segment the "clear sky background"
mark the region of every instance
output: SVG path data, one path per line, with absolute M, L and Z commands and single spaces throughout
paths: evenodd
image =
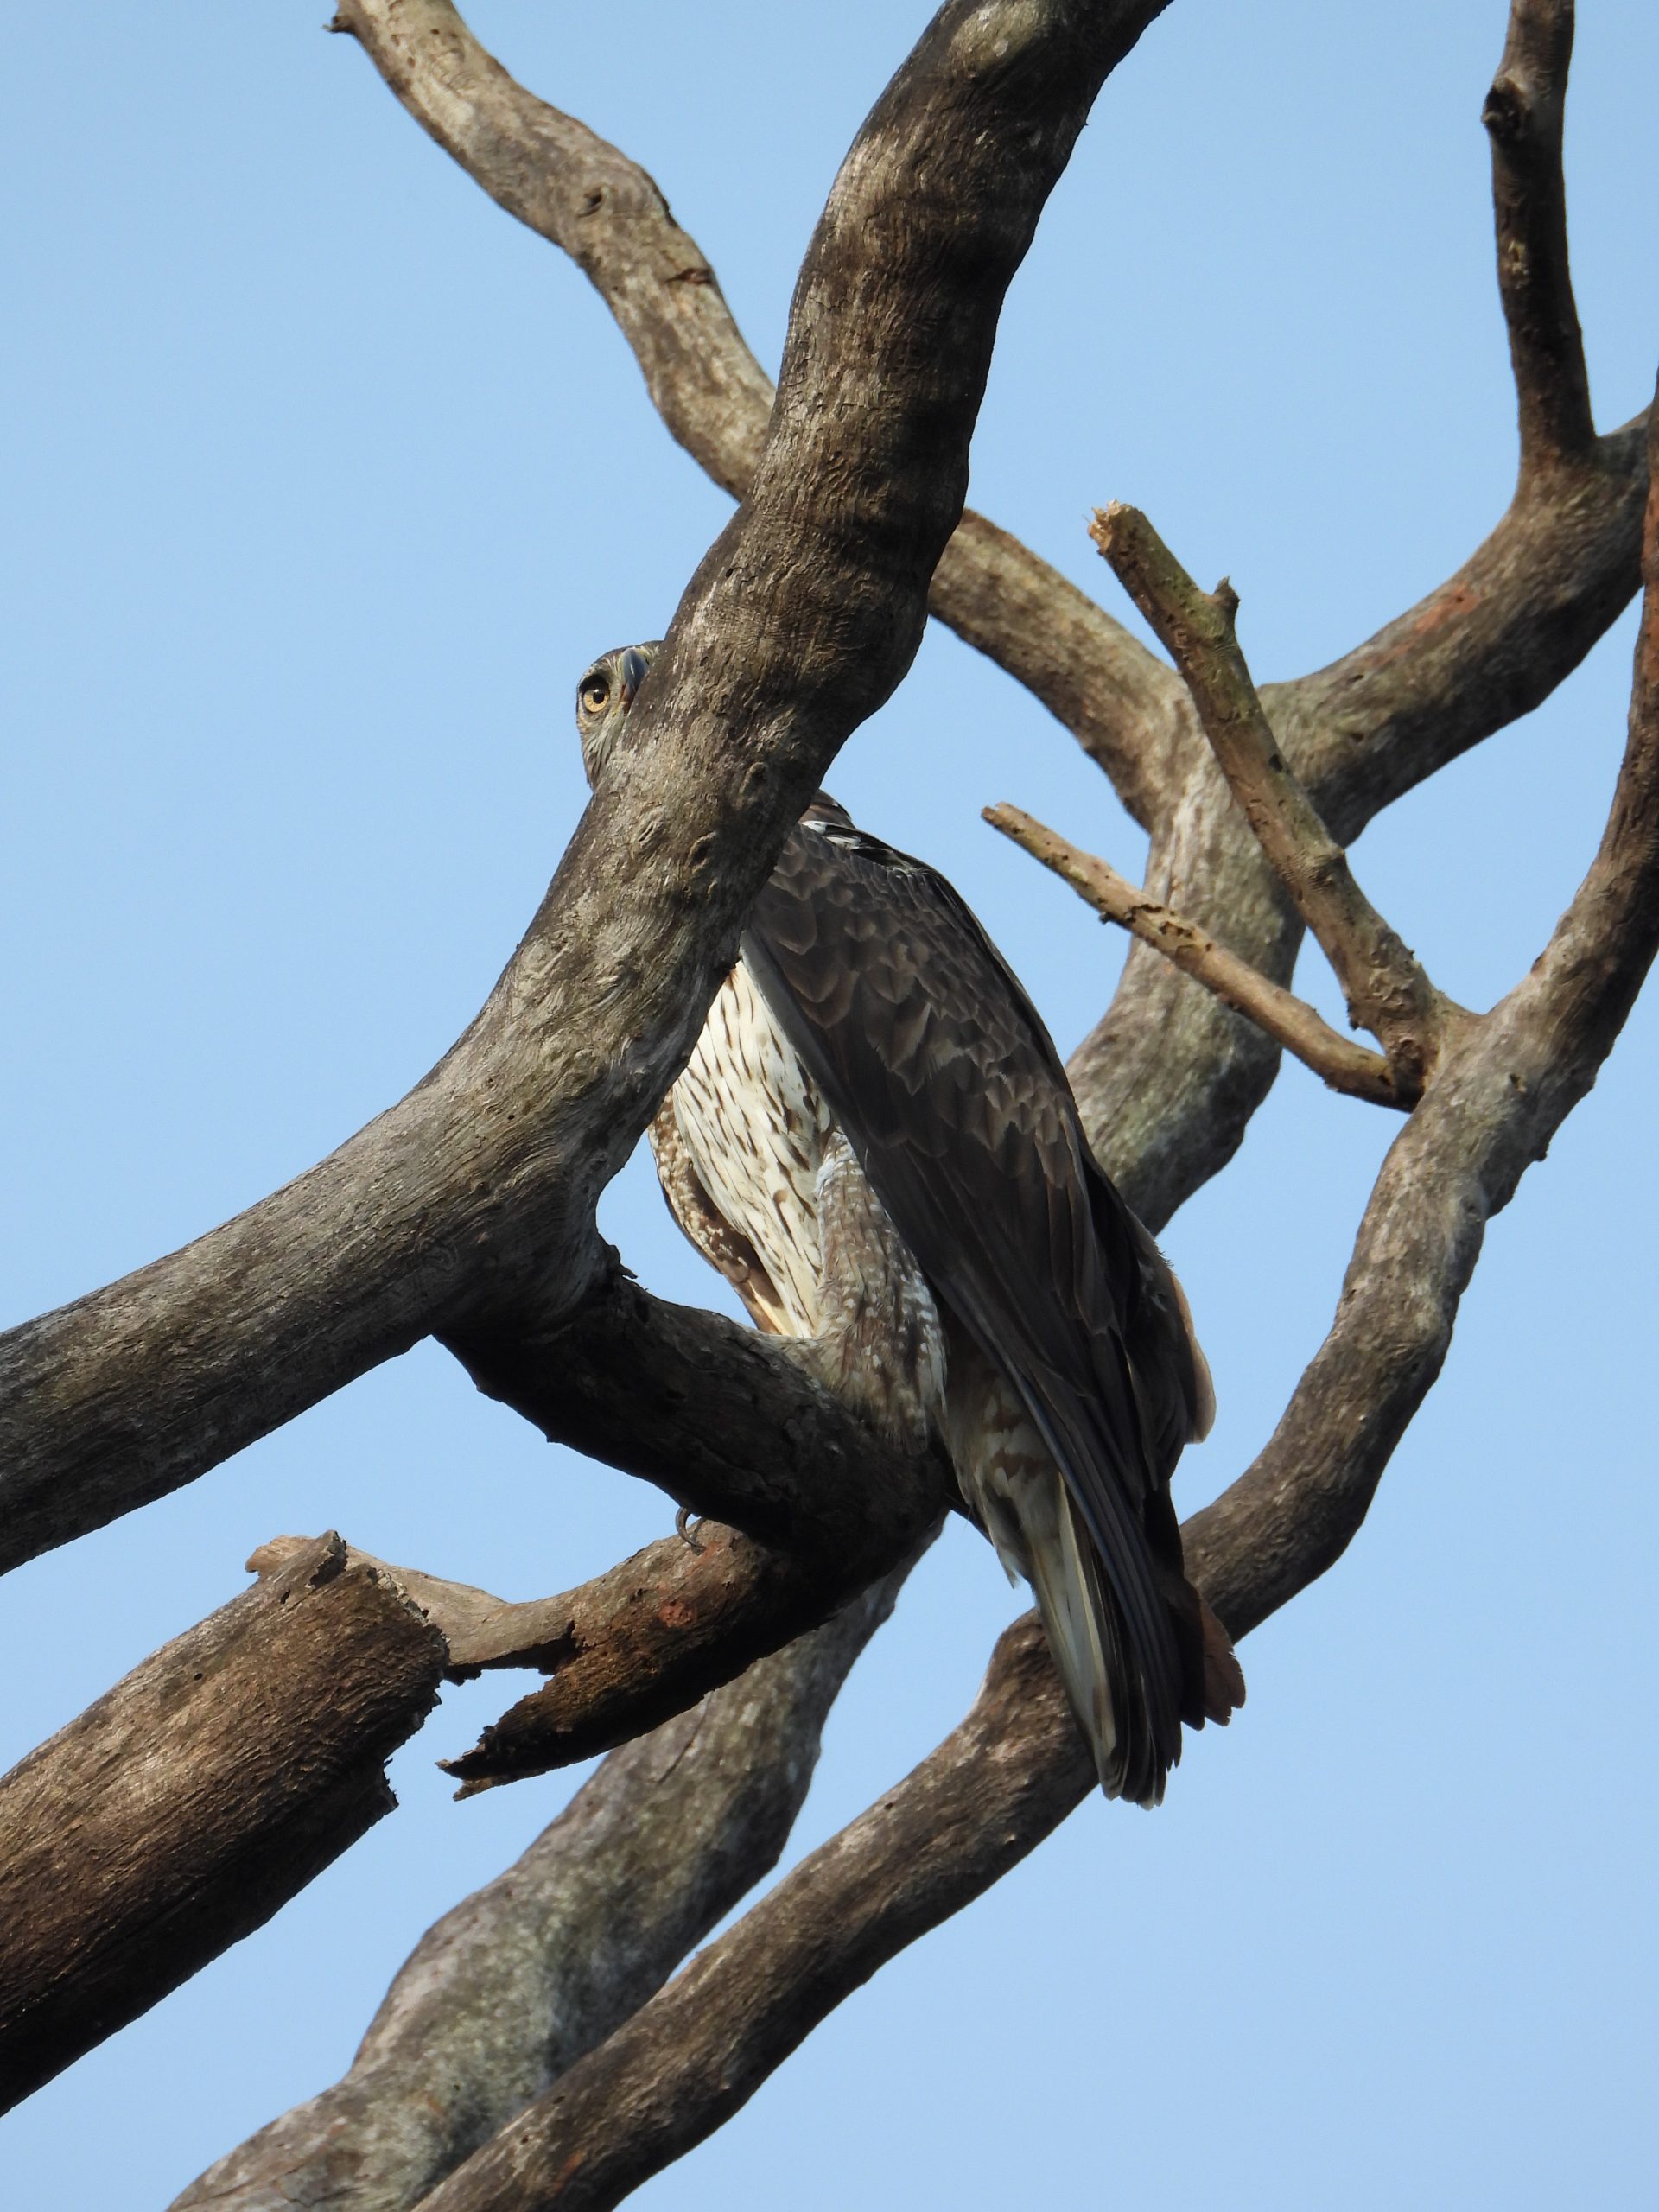
M 10 22 L 6 226 L 3 917 L 7 1039 L 0 1319 L 20 1319 L 125 1273 L 261 1198 L 404 1091 L 467 1022 L 529 918 L 583 803 L 569 702 L 594 651 L 659 632 L 728 505 L 661 430 L 610 317 L 574 267 L 497 211 L 407 120 L 352 42 L 320 35 L 321 7 L 113 10 L 69 0 Z M 1270 2212 L 1652 2203 L 1655 1765 L 1652 1116 L 1659 1035 L 1649 999 L 1588 1099 L 1492 1230 L 1449 1358 L 1349 1557 L 1244 1647 L 1250 1702 L 1230 1732 L 1197 1738 L 1156 1816 L 1092 1802 L 1007 1881 L 849 2002 L 726 2132 L 642 2193 L 652 2211 L 1096 2202 Z M 1109 86 L 1011 296 L 974 455 L 974 501 L 1123 613 L 1084 528 L 1095 504 L 1135 500 L 1202 580 L 1231 573 L 1257 675 L 1291 676 L 1340 653 L 1458 565 L 1506 504 L 1515 445 L 1478 109 L 1503 41 L 1502 0 L 1404 0 L 1387 9 L 1179 0 Z M 245 1554 L 276 1533 L 335 1528 L 378 1554 L 522 1597 L 568 1586 L 670 1525 L 657 1492 L 549 1447 L 423 1346 L 167 1500 L 13 1576 L 0 1593 L 0 1767 L 242 1586 Z M 516 1854 L 575 1786 L 556 1776 L 454 1806 L 435 1768 L 518 1691 L 505 1676 L 454 1693 L 393 1767 L 401 1808 L 270 1925 L 0 2125 L 0 2194 L 58 2212 L 156 2206 L 251 2128 L 338 2075 L 391 1974 L 430 1918 Z M 493 5 L 473 18 L 510 67 L 645 162 L 712 260 L 751 342 L 775 366 L 795 268 L 841 154 L 928 12 L 920 3 Z M 1137 874 L 1145 848 L 1074 742 L 1003 675 L 936 627 L 900 693 L 846 748 L 833 785 L 869 826 L 943 865 L 978 908 L 1070 1050 L 1106 1002 L 1122 946 L 977 815 L 1010 798 Z M 1446 988 L 1482 1007 L 1530 962 L 1594 849 L 1622 744 L 1634 622 L 1628 616 L 1552 702 L 1393 810 L 1358 848 L 1363 880 Z M 1330 1320 L 1357 1218 L 1394 1122 L 1288 1067 L 1230 1169 L 1168 1231 L 1216 1373 L 1222 1419 L 1179 1478 L 1184 1510 L 1222 1489 L 1259 1448 Z M 1575 270 L 1600 421 L 1624 421 L 1653 389 L 1659 16 L 1647 0 L 1583 8 L 1567 146 Z M 957 1525 L 925 1563 L 836 1711 L 797 1851 L 841 1826 L 960 1717 L 1014 1599 L 983 1542 Z M 671 1296 L 716 1297 L 636 1159 L 602 1216 L 632 1266 Z

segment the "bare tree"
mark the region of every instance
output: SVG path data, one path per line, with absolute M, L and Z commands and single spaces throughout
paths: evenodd
M 627 765 L 589 807 L 524 938 L 475 1021 L 422 1084 L 310 1172 L 197 1243 L 0 1339 L 4 1564 L 14 1565 L 160 1497 L 426 1335 L 543 1432 L 653 1481 L 703 1523 L 563 1596 L 519 1605 L 323 1541 L 269 1547 L 257 1586 L 138 1670 L 0 1783 L 0 2083 L 15 2101 L 257 1923 L 387 1808 L 383 1760 L 424 1716 L 441 1675 L 530 1664 L 550 1675 L 454 1766 L 470 1790 L 616 1749 L 521 1862 L 429 1931 L 391 1988 L 346 2078 L 222 2158 L 181 2205 L 609 2206 L 721 2124 L 842 1997 L 1036 1847 L 1092 1780 L 1032 1615 L 1002 1637 L 974 1709 L 930 1758 L 670 1979 L 782 1848 L 843 1675 L 953 1499 L 946 1467 L 885 1446 L 766 1338 L 652 1297 L 598 1237 L 594 1211 L 683 1062 L 784 836 L 849 734 L 902 679 L 930 610 L 1029 688 L 1087 750 L 1152 841 L 1145 888 L 1009 807 L 991 818 L 1135 939 L 1118 995 L 1070 1071 L 1103 1164 L 1154 1229 L 1230 1158 L 1287 1048 L 1338 1090 L 1404 1116 L 1365 1211 L 1333 1323 L 1263 1452 L 1184 1532 L 1195 1580 L 1238 1638 L 1325 1572 L 1357 1531 L 1391 1452 L 1438 1375 L 1489 1222 L 1596 1078 L 1659 946 L 1659 526 L 1648 419 L 1597 432 L 1569 280 L 1560 156 L 1571 0 L 1516 0 L 1484 114 L 1521 436 L 1515 498 L 1462 570 L 1331 667 L 1257 691 L 1237 645 L 1230 588 L 1201 591 L 1140 513 L 1107 507 L 1093 534 L 1173 667 L 994 524 L 963 510 L 968 452 L 1004 295 L 1100 86 L 1167 0 L 949 0 L 859 131 L 804 261 L 776 393 L 739 334 L 706 259 L 632 160 L 512 81 L 445 0 L 346 0 L 338 17 L 412 117 L 502 207 L 578 261 L 613 310 L 665 424 L 740 506 L 684 591 Z M 1382 809 L 1549 694 L 1645 582 L 1626 752 L 1601 848 L 1532 969 L 1484 1014 L 1453 1003 L 1363 893 L 1344 849 Z M 1338 1033 L 1289 985 L 1303 930 L 1316 939 L 1369 1046 Z M 346 1687 L 315 1726 L 319 1670 Z

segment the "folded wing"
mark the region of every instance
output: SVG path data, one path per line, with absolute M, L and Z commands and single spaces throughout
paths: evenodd
M 1058 1057 L 1035 1009 L 963 900 L 936 872 L 855 830 L 833 802 L 819 801 L 792 835 L 756 908 L 743 948 L 746 964 L 844 1129 L 866 1173 L 947 1313 L 1012 1385 L 1054 1459 L 1089 1539 L 1111 1618 L 1114 1667 L 1131 1678 L 1116 1686 L 1123 1791 L 1153 1802 L 1179 1752 L 1180 1724 L 1217 1711 L 1214 1655 L 1206 1693 L 1204 1611 L 1185 1579 L 1167 1478 L 1184 1443 L 1207 1425 L 1208 1384 L 1178 1290 L 1154 1243 L 1092 1160 Z

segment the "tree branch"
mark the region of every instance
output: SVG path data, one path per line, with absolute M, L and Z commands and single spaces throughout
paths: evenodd
M 1092 1786 L 1089 1758 L 1050 1665 L 1040 1629 L 1028 1614 L 1000 1639 L 984 1688 L 967 1719 L 924 1764 L 841 1834 L 805 1859 L 737 1924 L 427 2199 L 429 2212 L 594 2211 L 611 2206 L 722 2124 L 830 2011 L 896 1952 L 995 1881 L 1049 1832 Z
M 1463 753 L 1535 708 L 1572 672 L 1624 609 L 1638 587 L 1638 556 L 1647 477 L 1645 414 L 1599 442 L 1590 465 L 1526 482 L 1496 529 L 1461 568 L 1414 606 L 1334 664 L 1287 683 L 1263 687 L 1262 700 L 1278 737 L 1335 836 L 1350 842 L 1383 809 Z
M 1659 929 L 1659 402 L 1649 414 L 1649 448 L 1650 479 L 1643 546 L 1643 614 L 1637 641 L 1626 747 L 1609 822 L 1594 861 L 1542 954 L 1513 995 L 1516 1023 L 1535 1020 L 1553 1041 L 1552 1070 L 1586 1089 L 1630 1011 L 1650 964 Z
M 524 90 L 481 45 L 449 0 L 344 0 L 331 28 L 352 33 L 406 111 L 499 206 L 576 261 L 609 308 L 644 373 L 651 400 L 672 437 L 734 498 L 747 494 L 760 454 L 773 389 L 739 331 L 705 255 L 674 220 L 663 194 L 645 171 L 584 125 Z M 1150 822 L 1180 687 L 1138 640 L 1056 570 L 985 518 L 965 512 L 932 577 L 931 611 L 1041 699 L 1103 767 L 1136 820 Z
M 1103 861 L 1084 852 L 1017 808 L 1005 804 L 983 809 L 985 820 L 1071 886 L 1103 918 L 1125 929 L 1298 1058 L 1332 1089 L 1379 1104 L 1404 1107 L 1387 1059 L 1332 1029 L 1309 1004 L 1261 974 L 1193 923 L 1131 883 Z
M 505 1600 L 480 1589 L 384 1561 L 353 1545 L 346 1548 L 346 1560 L 389 1578 L 442 1635 L 446 1654 L 443 1677 L 455 1682 L 475 1679 L 486 1669 L 550 1668 L 569 1640 L 574 1609 L 583 1593 L 580 1591 L 553 1598 L 524 1601 Z M 246 1561 L 247 1571 L 263 1578 L 285 1570 L 295 1559 L 309 1549 L 316 1539 L 283 1535 L 259 1546 Z M 670 1551 L 667 1542 L 651 1550 Z
M 481 1390 L 514 1409 L 551 1440 L 652 1482 L 690 1512 L 740 1527 L 761 1542 L 787 1547 L 810 1563 L 830 1567 L 861 1557 L 892 1566 L 953 1494 L 949 1463 L 935 1451 L 912 1453 L 883 1439 L 810 1376 L 795 1345 L 702 1309 L 682 1306 L 652 1294 L 619 1266 L 613 1252 L 607 1274 L 574 1313 L 540 1313 L 526 1300 L 501 1326 L 453 1334 L 445 1340 Z
M 1379 810 L 1472 745 L 1536 706 L 1580 660 L 1634 592 L 1648 472 L 1644 417 L 1598 439 L 1569 270 L 1562 149 L 1564 105 L 1573 29 L 1573 0 L 1512 0 L 1503 54 L 1482 113 L 1491 145 L 1497 272 L 1516 391 L 1521 458 L 1516 498 L 1497 530 L 1454 577 L 1338 663 L 1262 694 L 1275 729 L 1336 836 L 1350 841 Z
M 1361 891 L 1346 859 L 1282 755 L 1257 696 L 1235 632 L 1236 595 L 1224 581 L 1213 595 L 1201 592 L 1139 510 L 1116 503 L 1096 514 L 1090 533 L 1173 658 L 1193 697 L 1200 723 L 1237 802 L 1300 915 L 1325 952 L 1344 992 L 1353 1020 L 1378 1036 L 1402 1099 L 1418 1096 L 1441 1044 L 1449 1009 L 1407 948 Z
M 833 1599 L 830 1580 L 789 1552 L 753 1543 L 734 1530 L 703 1521 L 694 1541 L 677 1536 L 659 1541 L 573 1591 L 546 1599 L 510 1603 L 477 1588 L 385 1563 L 353 1548 L 350 1560 L 391 1577 L 442 1634 L 448 1656 L 443 1674 L 452 1681 L 475 1678 L 486 1670 L 531 1668 L 553 1677 L 545 1688 L 518 1700 L 474 1751 L 439 1764 L 462 1780 L 460 1797 L 588 1758 L 637 1738 L 693 1707 L 708 1690 L 734 1680 L 759 1658 L 805 1633 L 827 1617 Z M 262 1575 L 284 1568 L 312 1540 L 285 1535 L 260 1547 L 247 1563 Z
M 1562 160 L 1564 105 L 1574 28 L 1573 0 L 1512 0 L 1503 58 L 1482 111 L 1491 146 L 1498 283 L 1508 331 L 1517 399 L 1522 476 L 1587 461 L 1594 450 L 1595 435 L 1581 334 L 1571 284 Z
M 1429 596 L 1334 664 L 1261 694 L 1276 737 L 1334 836 L 1350 842 L 1388 804 L 1549 695 L 1615 620 L 1637 588 L 1643 510 L 1648 480 L 1647 412 L 1599 443 L 1593 469 L 1554 473 L 1525 486 L 1494 531 L 1460 570 Z M 1278 1052 L 1265 1036 L 1175 971 L 1160 954 L 1133 945 L 1112 1006 L 1073 1055 L 1067 1068 L 1096 1153 L 1147 1225 L 1158 1230 L 1194 1190 L 1228 1163 L 1277 1072 Z M 1193 720 L 1176 747 L 1168 802 L 1154 825 L 1146 884 L 1272 981 L 1288 985 L 1300 938 L 1300 923 L 1263 855 L 1248 834 Z
M 1659 498 L 1649 527 L 1649 587 L 1624 766 L 1603 848 L 1539 966 L 1497 1009 L 1448 1041 L 1445 1069 L 1392 1146 L 1365 1214 L 1335 1321 L 1271 1441 L 1249 1471 L 1183 1531 L 1190 1572 L 1237 1637 L 1329 1567 L 1362 1523 L 1385 1463 L 1444 1360 L 1458 1304 L 1480 1252 L 1485 1226 L 1592 1082 L 1659 946 Z M 893 1791 L 786 1877 L 755 1909 L 434 2193 L 428 2212 L 603 2212 L 726 2120 L 832 2008 L 905 1946 L 969 1901 L 1030 1850 L 1087 1794 L 1092 1779 L 1033 1616 L 1026 1616 L 1000 1642 L 985 1688 L 964 1724 Z
M 1601 439 L 1575 467 L 1523 470 L 1514 501 L 1491 535 L 1452 577 L 1330 666 L 1261 692 L 1276 740 L 1335 838 L 1351 842 L 1382 809 L 1480 741 L 1536 707 L 1579 664 L 1638 588 L 1637 563 L 1648 476 L 1646 416 Z M 1265 1038 L 1202 994 L 1149 950 L 1133 946 L 1114 1005 L 1073 1057 L 1069 1071 L 1096 1147 L 1147 1222 L 1158 1226 L 1199 1183 L 1226 1164 L 1275 1075 L 1278 1055 Z M 1231 831 L 1229 796 L 1202 753 L 1190 709 L 1166 745 L 1168 801 L 1154 823 L 1146 882 L 1273 982 L 1289 983 L 1300 932 L 1261 855 Z M 1542 237 L 1533 201 L 1522 229 Z
M 453 1910 L 423 1937 L 394 1981 L 346 2076 L 217 2162 L 178 2198 L 175 2212 L 210 2205 L 218 2212 L 257 2212 L 271 2203 L 349 2203 L 353 2212 L 403 2212 L 641 2006 L 684 1956 L 776 1862 L 806 1796 L 826 1715 L 855 1658 L 890 1610 L 900 1577 L 870 1588 L 832 1622 L 757 1666 L 696 1708 L 609 1757 L 563 1812 L 507 1872 Z
M 156 1654 L 0 1781 L 0 2110 L 17 2102 L 267 1919 L 394 1806 L 384 1764 L 434 1706 L 444 1659 L 442 1639 L 394 1583 L 329 1535 L 302 1547 L 283 1568 Z
M 1659 945 L 1659 480 L 1648 500 L 1643 558 L 1646 599 L 1636 654 L 1628 742 L 1607 828 L 1594 863 L 1538 962 L 1503 1001 L 1449 1045 L 1442 1074 L 1389 1154 L 1363 1224 L 1335 1323 L 1268 1448 L 1249 1471 L 1192 1523 L 1207 1594 L 1236 1634 L 1249 1628 L 1340 1554 L 1362 1518 L 1392 1446 L 1441 1367 L 1459 1300 L 1479 1253 L 1486 1221 L 1509 1202 L 1526 1166 L 1541 1157 L 1569 1111 L 1589 1090 L 1629 1012 Z
M 951 2 L 930 28 L 854 142 L 804 263 L 767 438 L 749 495 L 690 584 L 632 718 L 630 747 L 594 797 L 526 937 L 472 1029 L 416 1091 L 309 1175 L 192 1247 L 0 1340 L 0 1499 L 8 1516 L 4 1564 L 76 1535 L 171 1489 L 425 1332 L 493 1313 L 550 1281 L 572 1310 L 600 1265 L 593 1208 L 681 1066 L 779 844 L 848 733 L 889 695 L 915 653 L 932 571 L 962 510 L 968 451 L 1004 294 L 1102 80 L 1165 0 Z
M 652 1481 L 705 1520 L 695 1550 L 677 1538 L 653 1546 L 549 1608 L 569 1607 L 551 1682 L 522 1700 L 450 1769 L 470 1791 L 580 1760 L 660 1722 L 826 1618 L 864 1586 L 917 1554 L 957 1495 L 949 1465 L 937 1451 L 910 1456 L 889 1444 L 808 1376 L 787 1344 L 711 1314 L 657 1299 L 618 1268 L 575 1315 L 542 1327 L 521 1307 L 513 1328 L 449 1341 L 480 1386 L 569 1447 Z
M 838 1574 L 705 1521 L 694 1546 L 677 1536 L 655 1543 L 561 1600 L 544 1601 L 537 1613 L 568 1607 L 560 1641 L 546 1645 L 531 1662 L 546 1668 L 553 1679 L 512 1705 L 470 1751 L 439 1764 L 461 1783 L 458 1798 L 577 1763 L 653 1730 L 825 1620 L 837 1600 L 870 1583 L 868 1554 Z M 904 1571 L 937 1531 L 938 1516 L 915 1539 L 899 1571 Z

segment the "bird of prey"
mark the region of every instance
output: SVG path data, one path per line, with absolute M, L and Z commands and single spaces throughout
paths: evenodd
M 917 1445 L 937 1434 L 950 1454 L 963 1497 L 1010 1573 L 1032 1583 L 1058 1671 L 1107 1795 L 1156 1805 L 1180 1751 L 1181 1725 L 1226 1720 L 1245 1691 L 1225 1630 L 1186 1579 L 1168 1483 L 1183 1446 L 1208 1430 L 1214 1397 L 1182 1291 L 1153 1241 L 1091 1157 L 1061 1064 L 1039 1015 L 967 906 L 939 874 L 857 829 L 841 806 L 820 793 L 789 836 L 689 1061 L 650 1132 L 669 1208 L 694 1245 L 731 1281 L 761 1330 L 806 1340 L 819 1376 L 889 1434 Z M 580 679 L 576 718 L 588 779 L 600 782 L 658 647 L 648 643 L 602 654 Z

